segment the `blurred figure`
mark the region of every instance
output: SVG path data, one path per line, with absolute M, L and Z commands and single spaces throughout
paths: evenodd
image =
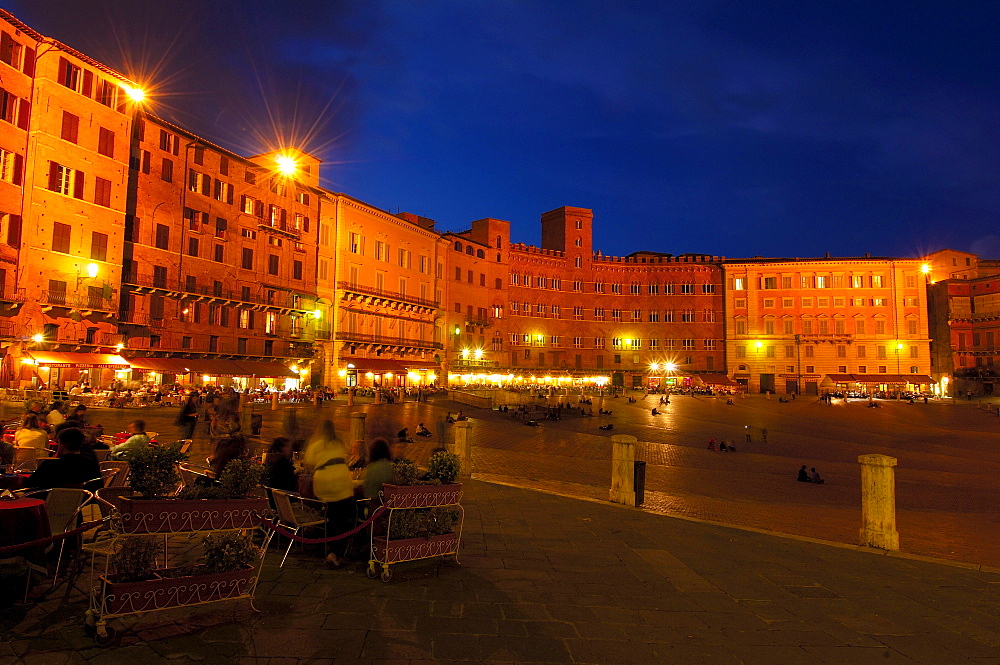
M 312 475 L 312 490 L 317 499 L 327 504 L 327 536 L 343 533 L 353 528 L 356 516 L 356 501 L 354 493 L 354 485 L 347 462 L 347 452 L 343 444 L 337 437 L 332 420 L 324 420 L 319 426 L 307 445 L 305 463 L 307 469 Z M 326 560 L 331 567 L 340 567 L 340 562 L 336 552 L 330 552 Z M 339 548 L 347 547 L 345 541 Z M 344 549 L 339 549 L 342 555 Z
M 278 437 L 273 440 L 264 459 L 265 474 L 262 483 L 267 487 L 295 493 L 298 492 L 298 479 L 293 460 L 293 441 L 286 437 Z
M 198 409 L 195 392 L 189 392 L 182 406 L 175 423 L 180 429 L 180 439 L 192 439 L 197 421 L 198 413 Z

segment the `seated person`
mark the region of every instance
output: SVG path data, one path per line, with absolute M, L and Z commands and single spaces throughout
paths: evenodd
M 412 438 L 409 437 L 408 432 L 408 428 L 404 428 L 397 433 L 397 437 L 399 442 L 404 443 L 409 442 L 413 442 Z
M 145 433 L 145 422 L 142 420 L 135 420 L 128 424 L 126 431 L 132 435 L 122 443 L 112 447 L 112 457 L 117 460 L 126 459 L 129 453 L 142 448 L 148 447 L 150 442 L 149 436 Z
M 810 478 L 812 483 L 819 484 L 823 484 L 824 480 L 818 473 L 814 467 L 810 469 L 811 473 Z
M 425 427 L 423 423 L 419 423 L 416 433 L 417 436 L 427 437 L 431 436 L 431 432 Z
M 54 426 L 58 425 L 64 422 L 65 418 L 62 412 L 65 403 L 58 400 L 53 402 L 51 408 L 46 416 L 46 421 L 49 425 Z
M 86 436 L 79 428 L 68 428 L 59 432 L 58 437 L 60 452 L 57 458 L 44 461 L 27 480 L 26 487 L 30 488 L 49 489 L 58 487 L 96 489 L 102 485 L 100 468 L 95 459 L 81 454 L 81 449 Z
M 599 429 L 604 430 L 613 430 L 614 426 L 612 423 L 608 423 L 608 424 L 600 426 Z
M 368 455 L 369 462 L 365 469 L 361 484 L 365 498 L 373 499 L 378 497 L 384 483 L 391 483 L 393 474 L 390 449 L 387 441 L 380 438 L 373 441 Z
M 44 430 L 38 415 L 31 411 L 23 416 L 20 428 L 15 431 L 15 446 L 20 447 L 32 447 L 41 450 L 47 450 L 48 442 L 48 433 Z
M 276 437 L 265 455 L 264 464 L 265 471 L 262 484 L 268 487 L 294 493 L 298 492 L 298 479 L 293 460 L 293 443 L 290 438 L 282 437 Z
M 651 415 L 659 415 L 658 409 L 654 408 L 651 411 Z
M 212 456 L 209 459 L 209 466 L 216 479 L 220 476 L 228 463 L 235 459 L 243 459 L 248 455 L 249 449 L 246 438 L 240 435 L 219 438 L 215 443 Z
M 87 406 L 83 404 L 79 404 L 75 407 L 74 407 L 66 417 L 66 420 L 74 420 L 79 422 L 82 428 L 88 426 L 87 417 Z

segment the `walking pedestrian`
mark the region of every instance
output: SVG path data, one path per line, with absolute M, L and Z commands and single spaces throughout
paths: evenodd
M 180 427 L 180 438 L 185 439 L 192 439 L 198 418 L 198 407 L 195 394 L 193 392 L 189 392 L 182 406 L 175 423 Z

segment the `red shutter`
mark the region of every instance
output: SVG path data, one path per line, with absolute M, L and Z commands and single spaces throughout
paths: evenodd
M 233 204 L 234 200 L 234 188 L 230 185 L 227 189 L 227 198 L 226 202 L 229 204 Z
M 241 212 L 245 212 L 246 208 L 246 203 L 247 197 L 244 193 L 244 195 L 242 195 L 241 194 L 239 207 Z
M 88 97 L 92 97 L 94 74 L 90 71 L 86 69 L 83 73 L 83 79 L 82 94 Z
M 280 228 L 284 230 L 287 228 L 287 210 L 280 208 Z
M 73 196 L 78 199 L 83 199 L 84 187 L 84 173 L 79 170 L 75 171 L 74 187 L 74 191 Z
M 48 180 L 48 189 L 52 191 L 59 191 L 59 171 L 58 173 L 59 166 L 56 162 L 50 162 Z
M 24 65 L 23 70 L 28 77 L 33 77 L 35 72 L 35 50 L 30 48 L 25 47 Z
M 19 186 L 23 184 L 23 170 L 24 160 L 22 155 L 14 153 L 14 160 L 13 184 Z
M 59 83 L 67 87 L 68 79 L 69 62 L 66 58 L 60 57 L 59 65 L 58 80 Z
M 202 188 L 201 193 L 207 196 L 211 196 L 211 192 L 212 180 L 210 176 L 204 175 L 202 177 Z
M 8 229 L 7 244 L 15 249 L 19 249 L 21 244 L 21 234 L 22 220 L 20 215 L 11 215 L 9 220 Z
M 222 181 L 216 179 L 214 186 L 214 198 L 221 200 L 222 186 Z
M 262 201 L 255 201 L 255 211 L 254 209 L 255 215 L 259 218 L 263 218 L 264 214 L 264 205 Z
M 18 115 L 18 126 L 20 129 L 27 130 L 29 125 L 31 109 L 31 105 L 29 101 L 25 99 L 20 99 L 19 107 L 20 107 Z
M 172 142 L 172 151 L 173 155 L 178 156 L 179 154 L 179 137 L 174 135 L 170 135 Z
M 142 151 L 142 171 L 145 175 L 150 173 L 150 167 L 151 153 L 148 151 Z
M 303 222 L 303 232 L 308 233 L 310 229 L 310 222 L 309 217 L 304 217 Z

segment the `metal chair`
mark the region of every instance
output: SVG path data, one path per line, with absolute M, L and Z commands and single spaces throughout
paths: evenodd
M 31 491 L 19 495 L 23 497 L 45 494 L 45 505 L 50 527 L 50 533 L 54 535 L 67 532 L 75 528 L 80 517 L 83 507 L 94 498 L 94 494 L 84 489 L 72 488 L 52 488 Z M 56 586 L 67 539 L 63 538 L 60 542 L 59 554 L 57 560 L 57 565 L 53 575 L 53 588 Z M 29 588 L 32 568 L 29 567 L 27 584 Z
M 103 478 L 105 470 L 116 469 L 117 471 L 104 486 L 106 487 L 125 487 L 130 473 L 130 468 L 127 461 L 104 461 L 99 463 Z
M 39 458 L 45 459 L 47 456 L 44 451 L 38 448 L 25 446 L 15 446 L 13 465 L 16 470 L 36 470 Z
M 297 494 L 275 489 L 269 489 L 277 515 L 274 521 L 276 525 L 281 526 L 291 531 L 296 536 L 301 529 L 322 526 L 324 537 L 326 536 L 326 528 L 325 505 L 321 502 L 305 498 Z M 301 512 L 295 510 L 292 504 L 292 499 L 302 502 L 311 502 L 323 507 L 319 514 L 305 511 Z M 295 541 L 290 539 L 289 544 L 279 566 L 282 567 Z M 271 530 L 266 539 L 264 545 L 265 552 L 275 532 Z

